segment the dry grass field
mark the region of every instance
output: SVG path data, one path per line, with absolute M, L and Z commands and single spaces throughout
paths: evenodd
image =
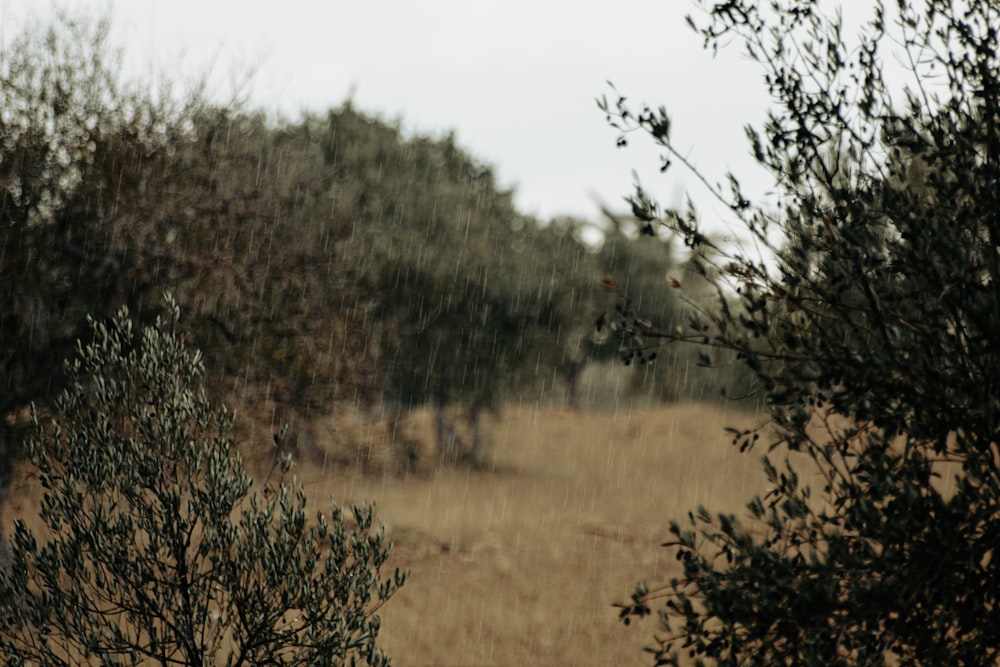
M 667 578 L 676 564 L 661 546 L 669 520 L 703 503 L 714 510 L 738 510 L 764 483 L 756 455 L 739 455 L 722 430 L 725 425 L 750 425 L 752 417 L 715 406 L 681 404 L 612 413 L 565 413 L 532 406 L 510 406 L 490 423 L 491 449 L 485 471 L 444 466 L 406 477 L 325 470 L 321 463 L 302 462 L 294 471 L 320 507 L 332 498 L 341 504 L 365 500 L 374 501 L 394 545 L 393 565 L 411 570 L 410 579 L 383 610 L 382 644 L 399 667 L 431 665 L 649 665 L 649 656 L 641 652 L 656 629 L 653 620 L 624 627 L 611 604 L 626 598 L 637 581 Z M 15 484 L 12 502 L 2 517 L 6 525 L 14 515 L 30 515 L 33 494 Z
M 321 468 L 302 467 L 297 472 L 316 498 L 332 497 L 339 502 L 374 500 L 395 546 L 395 564 L 411 571 L 410 581 L 384 609 L 383 643 L 397 665 L 649 665 L 648 655 L 642 653 L 656 627 L 652 621 L 627 627 L 619 621 L 612 602 L 626 598 L 638 580 L 667 576 L 676 563 L 660 545 L 669 520 L 702 503 L 719 510 L 738 510 L 764 482 L 756 456 L 740 456 L 722 430 L 724 426 L 751 422 L 749 417 L 713 406 L 686 404 L 630 412 L 568 414 L 530 407 L 508 407 L 491 426 L 492 451 L 487 471 L 447 468 L 408 478 L 324 474 Z

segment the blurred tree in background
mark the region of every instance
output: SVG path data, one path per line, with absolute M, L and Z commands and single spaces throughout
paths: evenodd
M 209 105 L 197 94 L 149 93 L 124 85 L 107 44 L 107 22 L 79 21 L 63 15 L 51 27 L 24 35 L 5 55 L 4 114 L 0 128 L 4 153 L 0 275 L 8 307 L 0 318 L 0 379 L 5 387 L 0 408 L 4 415 L 32 400 L 47 400 L 60 389 L 60 364 L 91 311 L 107 315 L 127 303 L 140 317 L 154 309 L 161 289 L 170 288 L 188 308 L 189 334 L 207 349 L 208 385 L 241 406 L 270 403 L 293 426 L 345 399 L 367 405 L 390 399 L 409 404 L 429 401 L 433 392 L 479 405 L 490 404 L 517 347 L 525 311 L 512 312 L 499 277 L 500 260 L 484 266 L 490 235 L 499 240 L 517 217 L 508 194 L 498 193 L 488 169 L 467 158 L 452 140 L 404 139 L 397 128 L 346 107 L 297 122 L 266 122 L 264 114 Z M 427 300 L 456 286 L 452 305 L 435 319 L 428 333 L 410 340 L 412 278 L 399 283 L 378 271 L 425 269 L 431 257 L 435 283 L 423 284 Z M 460 355 L 444 366 L 432 351 L 444 339 Z M 12 456 L 8 420 L 4 420 L 4 466 Z M 418 373 L 428 378 L 433 390 L 412 392 Z M 448 268 L 440 252 L 459 252 Z M 445 280 L 448 269 L 461 280 Z
M 31 401 L 54 396 L 61 386 L 61 362 L 83 330 L 86 312 L 105 313 L 143 292 L 161 263 L 157 249 L 160 233 L 155 221 L 138 214 L 151 174 L 158 174 L 170 164 L 172 151 L 191 133 L 187 118 L 201 103 L 196 91 L 179 103 L 126 85 L 118 79 L 115 58 L 106 47 L 107 22 L 79 21 L 61 15 L 52 25 L 17 36 L 4 48 L 0 77 L 0 275 L 0 401 L 0 498 L 2 502 L 17 447 L 17 425 L 8 418 L 13 410 Z
M 31 400 L 46 406 L 62 388 L 61 363 L 86 327 L 86 313 L 109 317 L 125 304 L 140 320 L 149 322 L 165 289 L 184 304 L 185 329 L 206 354 L 206 386 L 250 421 L 291 424 L 290 447 L 310 447 L 310 421 L 345 406 L 390 418 L 422 404 L 437 410 L 439 449 L 450 458 L 480 459 L 479 416 L 512 397 L 544 402 L 565 394 L 571 407 L 592 403 L 583 388 L 586 369 L 623 353 L 621 331 L 611 332 L 614 300 L 641 303 L 652 323 L 672 329 L 685 314 L 673 292 L 661 289 L 671 269 L 688 260 L 643 244 L 632 221 L 535 220 L 515 210 L 511 193 L 498 186 L 492 169 L 463 152 L 453 137 L 405 136 L 398 125 L 360 112 L 350 105 L 288 121 L 237 104 L 208 103 L 198 87 L 182 92 L 165 81 L 157 87 L 122 80 L 117 56 L 108 44 L 108 22 L 62 16 L 15 39 L 2 55 L 0 134 L 0 292 L 5 305 L 0 324 L 0 499 L 27 420 L 15 417 Z M 693 373 L 697 355 L 671 353 L 631 379 L 630 395 L 665 399 L 708 398 L 716 391 Z M 603 227 L 604 243 L 582 240 L 586 228 Z M 469 418 L 461 437 L 455 419 L 457 405 Z M 609 327 L 597 332 L 593 324 L 603 316 Z
M 752 396 L 753 378 L 735 358 L 735 353 L 723 352 L 710 364 L 696 345 L 664 346 L 662 332 L 686 327 L 699 312 L 714 309 L 716 297 L 723 296 L 708 279 L 715 252 L 705 246 L 687 250 L 675 248 L 676 235 L 663 227 L 655 228 L 646 220 L 630 215 L 617 214 L 605 209 L 603 213 L 607 223 L 606 238 L 597 258 L 605 277 L 603 287 L 616 297 L 607 306 L 601 326 L 614 344 L 611 348 L 625 365 L 635 367 L 626 394 L 652 402 L 692 400 L 725 401 L 745 406 L 744 400 Z
M 0 289 L 7 307 L 0 316 L 0 437 L 0 481 L 6 480 L 25 421 L 10 417 L 33 400 L 45 405 L 62 389 L 61 362 L 86 327 L 86 313 L 110 316 L 123 305 L 148 322 L 166 288 L 185 306 L 185 330 L 206 352 L 206 386 L 249 417 L 292 424 L 291 446 L 307 446 L 309 420 L 345 403 L 390 415 L 427 403 L 438 407 L 440 445 L 455 456 L 479 458 L 478 414 L 495 407 L 527 378 L 563 376 L 573 386 L 597 350 L 589 324 L 599 311 L 601 269 L 594 253 L 571 229 L 521 216 L 486 166 L 466 155 L 451 138 L 404 137 L 397 125 L 358 112 L 350 105 L 294 121 L 268 119 L 263 112 L 207 103 L 198 89 L 178 91 L 165 84 L 155 90 L 122 81 L 116 56 L 107 43 L 108 23 L 64 17 L 21 36 L 3 54 L 0 183 Z M 442 407 L 462 404 L 471 420 L 472 441 L 458 443 Z
M 376 296 L 386 382 L 383 396 L 403 409 L 432 403 L 437 411 L 439 443 L 445 456 L 481 456 L 477 417 L 483 409 L 496 408 L 500 397 L 510 389 L 513 373 L 532 351 L 530 343 L 561 323 L 553 320 L 553 304 L 566 296 L 557 292 L 551 275 L 563 266 L 563 256 L 550 255 L 531 241 L 539 226 L 516 212 L 509 192 L 499 191 L 491 169 L 476 162 L 455 146 L 453 136 L 436 141 L 424 138 L 403 141 L 396 129 L 347 112 L 339 116 L 331 115 L 322 140 L 328 159 L 359 181 L 360 203 L 353 218 L 353 229 L 343 251 L 356 265 L 362 290 Z M 467 407 L 474 442 L 459 444 L 443 409 L 456 401 Z
M 764 68 L 766 85 L 777 104 L 763 128 L 747 129 L 754 157 L 773 174 L 780 196 L 777 214 L 749 201 L 733 178 L 731 194 L 717 191 L 767 257 L 717 247 L 702 231 L 697 216 L 662 210 L 639 188 L 632 199 L 639 220 L 667 225 L 692 248 L 712 247 L 723 297 L 681 332 L 660 331 L 665 340 L 703 344 L 706 353 L 735 352 L 760 381 L 776 436 L 764 464 L 773 489 L 748 503 L 749 516 L 715 515 L 703 507 L 671 526 L 669 542 L 684 570 L 663 587 L 638 586 L 622 617 L 646 616 L 659 603 L 663 636 L 653 649 L 657 664 L 677 664 L 687 656 L 705 664 L 859 665 L 863 664 L 996 665 L 1000 648 L 1000 567 L 996 552 L 1000 530 L 1000 256 L 1000 49 L 1000 8 L 989 2 L 876 3 L 856 42 L 849 42 L 839 15 L 825 15 L 819 2 L 714 2 L 699 30 L 710 48 L 735 40 Z M 633 111 L 623 97 L 602 105 L 621 132 L 645 131 L 661 146 L 669 159 L 684 161 L 671 144 L 670 121 L 664 108 Z M 902 83 L 882 72 L 889 59 L 904 63 L 910 77 Z M 760 433 L 736 432 L 733 444 L 750 449 Z
M 542 227 L 526 228 L 532 233 L 515 239 L 513 248 L 524 261 L 513 264 L 523 273 L 518 279 L 522 284 L 543 286 L 548 293 L 547 305 L 537 326 L 527 332 L 529 351 L 515 378 L 520 386 L 533 388 L 519 397 L 523 400 L 542 400 L 546 393 L 561 384 L 564 390 L 566 407 L 574 410 L 582 407 L 581 386 L 583 371 L 591 364 L 615 357 L 617 347 L 594 329 L 594 324 L 607 303 L 600 258 L 605 244 L 595 247 L 588 245 L 584 238 L 585 230 L 596 228 L 593 222 L 570 217 L 557 217 Z

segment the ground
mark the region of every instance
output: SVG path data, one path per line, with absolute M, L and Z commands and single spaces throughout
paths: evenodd
M 382 610 L 381 643 L 398 667 L 458 665 L 651 665 L 643 650 L 656 630 L 654 620 L 624 627 L 611 603 L 626 599 L 637 581 L 668 577 L 677 564 L 660 544 L 667 536 L 667 523 L 703 503 L 714 511 L 739 511 L 749 498 L 766 487 L 756 454 L 739 455 L 722 428 L 753 423 L 753 416 L 716 406 L 678 404 L 642 410 L 574 413 L 530 406 L 507 406 L 490 425 L 491 448 L 485 470 L 441 466 L 412 475 L 357 473 L 317 460 L 301 460 L 295 471 L 314 501 L 325 508 L 331 497 L 342 505 L 363 500 L 374 501 L 394 547 L 391 565 L 411 570 L 410 580 Z M 11 489 L 13 499 L 3 518 L 6 525 L 14 515 L 30 516 L 33 493 L 27 492 L 28 479 Z
M 750 423 L 753 417 L 712 406 L 684 404 L 639 411 L 577 414 L 527 407 L 507 407 L 492 426 L 491 457 L 486 471 L 446 468 L 410 478 L 328 475 L 318 468 L 297 471 L 317 498 L 333 497 L 339 502 L 374 500 L 395 544 L 394 564 L 411 570 L 410 581 L 384 609 L 383 644 L 397 665 L 650 665 L 649 656 L 641 652 L 656 629 L 653 621 L 625 628 L 611 603 L 625 599 L 639 580 L 668 575 L 676 563 L 661 545 L 669 520 L 703 504 L 715 510 L 738 510 L 765 485 L 756 454 L 740 455 L 723 431 L 724 426 Z

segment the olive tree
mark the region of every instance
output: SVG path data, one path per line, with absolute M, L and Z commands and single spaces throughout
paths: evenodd
M 389 657 L 376 646 L 380 607 L 406 579 L 399 571 L 383 581 L 379 574 L 390 552 L 381 529 L 374 529 L 372 507 L 353 506 L 350 517 L 338 506 L 309 518 L 302 484 L 275 480 L 250 494 L 253 485 L 229 436 L 233 414 L 212 405 L 201 386 L 202 354 L 188 348 L 178 327 L 179 307 L 167 296 L 167 316 L 137 333 L 124 307 L 108 325 L 91 320 L 92 341 L 77 344 L 76 358 L 66 365 L 67 386 L 54 403 L 54 417 L 46 422 L 34 413 L 35 434 L 26 447 L 44 491 L 39 517 L 44 528 L 33 530 L 20 520 L 12 527 L 10 568 L 0 571 L 0 655 L 9 665 L 134 665 L 141 661 L 180 665 L 255 664 L 308 665 L 389 664 Z M 281 460 L 282 473 L 292 466 L 287 457 Z
M 167 272 L 174 263 L 165 251 L 164 233 L 148 210 L 135 211 L 156 198 L 149 187 L 150 177 L 172 161 L 173 149 L 187 141 L 191 114 L 204 103 L 196 90 L 182 96 L 156 95 L 121 78 L 118 57 L 109 46 L 109 21 L 105 18 L 79 18 L 59 11 L 48 23 L 31 23 L 0 46 L 0 304 L 0 414 L 6 416 L 33 401 L 48 401 L 61 387 L 61 361 L 71 352 L 74 341 L 85 331 L 86 313 L 113 314 L 122 303 L 136 303 L 156 271 Z M 0 503 L 4 498 L 11 465 L 19 456 L 22 430 L 0 418 Z M 149 297 L 154 308 L 162 288 Z
M 751 202 L 732 176 L 730 192 L 715 191 L 767 255 L 755 256 L 729 248 L 716 248 L 717 283 L 740 301 L 707 311 L 684 331 L 642 332 L 665 342 L 702 344 L 707 360 L 718 349 L 735 351 L 757 377 L 775 433 L 763 463 L 773 488 L 764 497 L 749 498 L 747 515 L 720 515 L 701 507 L 671 525 L 669 542 L 682 570 L 662 585 L 641 584 L 620 610 L 625 621 L 659 611 L 662 633 L 651 650 L 658 664 L 677 664 L 683 659 L 726 665 L 997 664 L 1000 653 L 1000 382 L 1000 44 L 1000 9 L 993 1 L 876 3 L 856 40 L 848 39 L 840 15 L 827 15 L 818 1 L 714 2 L 701 25 L 691 20 L 711 49 L 735 40 L 762 66 L 775 108 L 762 128 L 747 128 L 751 151 L 773 176 L 780 199 L 776 210 Z M 664 165 L 687 160 L 673 148 L 669 115 L 664 108 L 635 110 L 621 97 L 601 104 L 621 133 L 645 132 L 664 150 Z M 693 248 L 712 243 L 695 214 L 661 210 L 640 187 L 631 199 L 637 215 L 675 230 Z M 742 452 L 759 445 L 758 432 L 735 431 L 734 442 Z M 902 63 L 907 76 L 885 74 L 884 63 Z

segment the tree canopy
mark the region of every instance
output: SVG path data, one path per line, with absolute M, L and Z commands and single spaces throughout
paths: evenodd
M 860 664 L 993 665 L 1000 650 L 996 545 L 1000 529 L 1000 421 L 1000 260 L 1000 134 L 999 12 L 994 2 L 876 3 L 855 41 L 845 35 L 842 19 L 817 2 L 714 3 L 702 21 L 691 20 L 712 50 L 735 40 L 761 67 L 775 106 L 763 128 L 746 128 L 751 151 L 772 174 L 780 196 L 776 210 L 750 201 L 733 177 L 731 192 L 715 191 L 768 256 L 717 247 L 718 282 L 740 300 L 705 313 L 684 332 L 661 332 L 668 341 L 705 343 L 707 354 L 734 350 L 758 379 L 775 434 L 763 463 L 773 486 L 767 496 L 750 499 L 747 516 L 717 515 L 703 507 L 671 525 L 669 542 L 683 570 L 662 587 L 639 586 L 622 611 L 624 619 L 645 615 L 661 603 L 663 635 L 652 649 L 658 664 L 678 664 L 682 655 L 713 664 L 856 665 Z M 621 132 L 643 131 L 678 162 L 666 108 L 633 110 L 621 96 L 602 105 Z M 690 247 L 713 246 L 697 216 L 662 210 L 639 188 L 632 199 L 639 218 L 674 229 Z M 739 431 L 733 441 L 743 451 L 760 445 L 759 432 Z M 906 81 L 886 73 L 888 59 L 905 64 Z
M 291 425 L 290 444 L 307 444 L 309 419 L 346 402 L 385 414 L 424 404 L 466 406 L 472 419 L 524 387 L 565 381 L 571 402 L 578 402 L 580 373 L 591 361 L 616 355 L 622 339 L 596 335 L 591 324 L 608 308 L 601 280 L 617 277 L 620 297 L 646 302 L 653 298 L 673 318 L 672 294 L 652 289 L 639 296 L 639 281 L 623 277 L 641 254 L 660 266 L 651 285 L 662 284 L 672 256 L 653 252 L 619 229 L 609 229 L 603 247 L 586 246 L 578 232 L 587 221 L 538 221 L 517 211 L 510 191 L 498 186 L 491 167 L 467 154 L 452 135 L 437 137 L 403 133 L 399 124 L 359 111 L 351 104 L 291 120 L 271 118 L 263 111 L 207 102 L 199 90 L 156 89 L 122 79 L 119 59 L 108 42 L 108 21 L 61 16 L 4 50 L 0 94 L 7 110 L 0 121 L 3 156 L 0 174 L 0 296 L 8 306 L 0 316 L 0 410 L 4 417 L 33 401 L 50 403 L 63 387 L 62 363 L 86 329 L 86 316 L 111 317 L 124 305 L 142 322 L 151 322 L 164 289 L 180 302 L 190 340 L 204 350 L 208 391 L 247 414 L 257 409 Z M 7 418 L 0 420 L 0 489 L 25 429 L 13 434 Z

